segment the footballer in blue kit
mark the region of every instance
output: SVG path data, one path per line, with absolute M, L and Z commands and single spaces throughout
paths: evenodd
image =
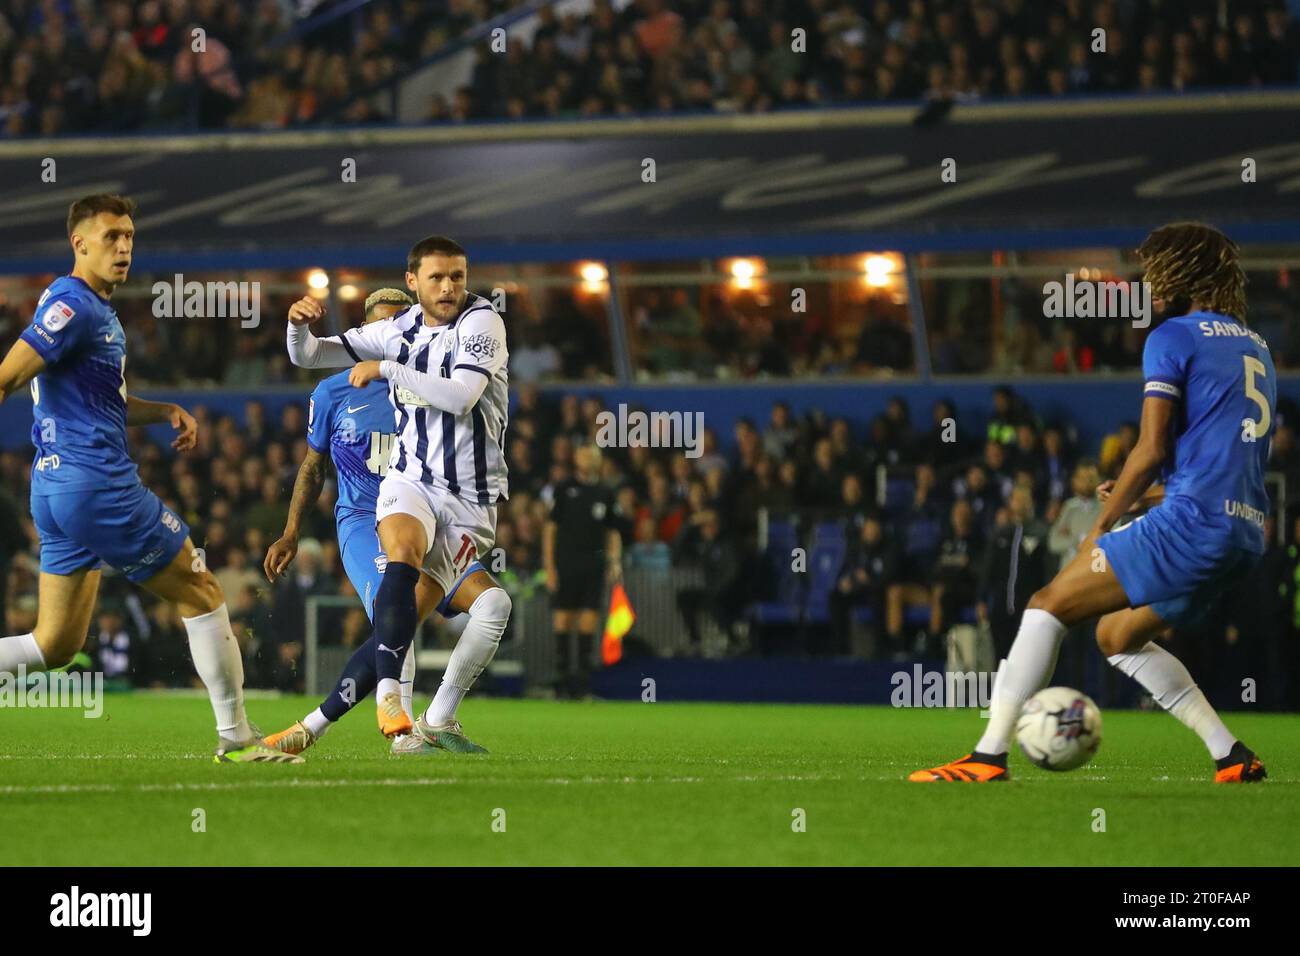
M 1276 401 L 1276 371 L 1266 341 L 1246 325 L 1245 281 L 1236 244 L 1216 228 L 1188 221 L 1156 228 L 1137 251 L 1152 297 L 1170 317 L 1149 332 L 1143 354 L 1144 394 L 1139 437 L 1118 478 L 1097 488 L 1103 511 L 1073 560 L 1028 601 L 1015 641 L 995 682 L 989 725 L 970 755 L 909 775 L 914 782 L 982 782 L 1006 780 L 1009 739 L 1025 702 L 1051 679 L 1062 638 L 1069 627 L 1099 615 L 1097 642 L 1111 664 L 1140 683 L 1160 706 L 1200 736 L 1215 764 L 1215 783 L 1259 782 L 1268 776 L 1260 759 L 1227 729 L 1183 664 L 1154 639 L 1202 615 L 1217 598 L 1247 576 L 1265 550 L 1264 525 L 1270 506 L 1264 482 Z M 1151 509 L 1123 526 L 1120 520 L 1142 505 Z
M 395 435 L 395 416 L 386 382 L 377 380 L 357 389 L 351 385 L 346 371 L 325 378 L 315 387 L 308 404 L 307 454 L 299 468 L 284 533 L 268 550 L 263 566 L 268 580 L 274 582 L 286 571 L 297 552 L 302 517 L 318 498 L 325 480 L 325 459 L 332 459 L 337 475 L 335 515 L 340 556 L 346 573 L 361 600 L 367 617 L 373 620 L 374 602 L 387 562 L 376 532 L 376 512 L 380 481 L 387 470 Z M 368 647 L 354 655 L 334 689 L 314 712 L 285 730 L 267 737 L 266 744 L 296 755 L 315 743 L 333 724 L 373 691 L 377 681 L 373 665 L 373 653 Z M 389 320 L 414 303 L 401 289 L 389 288 L 374 291 L 365 302 L 364 323 Z M 401 676 L 401 704 L 410 714 L 414 669 L 414 648 L 406 653 Z M 417 585 L 417 608 L 421 620 L 433 609 L 438 597 L 427 580 Z M 414 735 L 403 735 L 392 742 L 392 752 L 401 755 L 432 750 Z
M 32 633 L 0 638 L 0 673 L 19 674 L 66 665 L 83 646 L 96 601 L 103 563 L 178 607 L 188 635 L 195 666 L 209 692 L 218 731 L 217 762 L 291 762 L 297 759 L 265 745 L 250 725 L 244 712 L 242 658 L 218 581 L 197 557 L 186 523 L 141 484 L 125 440 L 127 426 L 170 423 L 179 433 L 172 446 L 181 453 L 195 446 L 197 424 L 180 406 L 137 399 L 126 390 L 126 335 L 110 302 L 113 291 L 127 279 L 134 249 L 136 203 L 125 197 L 98 193 L 72 202 L 65 227 L 75 258 L 73 272 L 54 281 L 40 297 L 33 320 L 0 364 L 0 401 L 30 385 L 33 404 L 31 512 L 41 543 L 38 619 Z

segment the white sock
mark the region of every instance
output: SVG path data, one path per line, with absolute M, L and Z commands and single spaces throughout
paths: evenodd
M 1024 613 L 1015 639 L 1006 659 L 1000 667 L 993 691 L 988 725 L 976 748 L 977 752 L 996 755 L 1006 753 L 1013 730 L 1026 700 L 1046 685 L 1054 670 L 1060 646 L 1067 629 L 1053 614 L 1041 609 L 1028 609 Z
M 332 726 L 332 722 L 325 716 L 319 707 L 310 714 L 303 718 L 302 723 L 305 728 L 317 739 L 323 736 L 328 730 Z
M 414 722 L 414 715 L 412 707 L 413 685 L 416 667 L 414 643 L 408 647 L 408 651 L 403 662 L 400 681 L 401 687 L 400 691 L 402 708 L 409 718 Z
M 40 671 L 46 668 L 45 659 L 32 633 L 0 638 L 0 673 L 16 673 L 21 666 L 28 671 Z
M 244 678 L 241 651 L 231 628 L 225 603 L 213 611 L 193 618 L 182 618 L 188 635 L 191 654 L 198 674 L 208 690 L 216 721 L 217 731 L 221 737 L 236 742 L 245 742 L 253 736 L 244 711 L 242 683 Z
M 509 619 L 512 603 L 507 593 L 498 586 L 482 592 L 469 608 L 470 619 L 463 631 L 452 654 L 438 691 L 425 714 L 426 723 L 438 725 L 454 719 L 460 703 L 477 678 L 494 657 Z
M 378 681 L 376 692 L 376 701 L 380 700 L 385 696 L 391 693 L 400 695 L 401 691 L 401 684 L 399 680 L 390 678 L 383 678 Z
M 1119 670 L 1142 685 L 1159 705 L 1200 736 L 1215 761 L 1227 757 L 1237 738 L 1230 733 L 1180 660 L 1155 642 L 1149 642 L 1136 653 L 1111 655 L 1107 660 Z

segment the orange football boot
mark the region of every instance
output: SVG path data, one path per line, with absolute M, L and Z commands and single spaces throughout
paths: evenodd
M 266 745 L 284 753 L 295 754 L 300 754 L 314 744 L 316 739 L 301 722 L 297 722 L 285 730 L 268 736 L 263 741 Z
M 1009 772 L 1006 766 L 1007 755 L 991 755 L 974 752 L 952 762 L 933 768 L 915 771 L 907 779 L 912 782 L 948 782 L 981 783 L 1009 780 Z
M 1254 753 L 1238 740 L 1233 746 L 1228 756 L 1216 762 L 1215 783 L 1243 783 L 1260 782 L 1268 776 L 1262 763 Z
M 377 703 L 377 714 L 379 730 L 386 737 L 390 739 L 403 734 L 410 734 L 412 730 L 412 720 L 402 708 L 400 693 L 390 693 L 383 696 Z

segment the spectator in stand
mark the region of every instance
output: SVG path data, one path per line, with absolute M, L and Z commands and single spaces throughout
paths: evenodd
M 729 4 L 635 0 L 617 13 L 605 0 L 558 18 L 551 3 L 537 10 L 529 44 L 512 37 L 503 55 L 481 42 L 468 86 L 437 90 L 426 120 L 433 122 L 688 110 L 764 111 L 782 108 L 959 97 L 1019 97 L 1296 84 L 1299 43 L 1293 12 L 1280 0 L 1253 5 L 1218 24 L 1197 5 L 1101 4 L 1094 12 L 1071 0 L 1044 0 L 1028 18 L 1023 6 L 978 5 L 965 14 L 938 0 L 912 0 L 903 7 L 875 2 L 867 18 L 850 4 L 749 0 Z M 411 75 L 451 43 L 512 8 L 512 0 L 484 0 L 447 9 L 410 0 L 366 5 L 349 18 L 302 32 L 284 3 L 226 4 L 116 0 L 104 6 L 65 4 L 46 16 L 47 4 L 0 7 L 0 135 L 27 136 L 105 130 L 389 121 L 373 94 L 382 84 Z M 893 317 L 872 313 L 856 360 L 864 367 L 911 368 L 911 341 Z M 1085 38 L 1098 25 L 1107 30 L 1107 51 L 1094 54 Z M 204 50 L 191 49 L 196 27 L 204 29 Z
M 1020 485 L 1012 491 L 1002 520 L 997 524 L 984 556 L 979 588 L 981 599 L 977 612 L 981 620 L 989 623 L 993 638 L 995 660 L 1002 660 L 1008 652 L 1029 597 L 1049 580 L 1049 528 L 1036 518 L 1032 489 Z
M 885 538 L 883 525 L 878 515 L 868 514 L 862 522 L 859 533 L 849 549 L 838 575 L 836 586 L 829 596 L 833 643 L 824 650 L 833 654 L 844 654 L 850 652 L 852 611 L 860 607 L 868 608 L 877 634 L 885 623 L 887 590 L 897 574 L 898 552 Z
M 931 610 L 930 633 L 941 637 L 957 620 L 961 610 L 972 606 L 977 602 L 979 594 L 979 579 L 984 543 L 975 520 L 974 512 L 969 502 L 957 499 L 949 511 L 949 528 L 941 543 L 933 574 L 934 585 L 931 594 Z
M 886 639 L 890 650 L 896 657 L 905 656 L 913 649 L 906 641 L 904 632 L 906 607 L 910 605 L 929 607 L 931 603 L 931 588 L 933 569 L 939 553 L 942 534 L 942 507 L 936 496 L 937 481 L 933 467 L 922 464 L 915 468 L 915 490 L 910 508 L 896 520 L 896 538 L 900 543 L 901 554 L 897 576 L 887 592 Z M 925 629 L 914 646 L 927 655 L 933 652 L 936 636 Z

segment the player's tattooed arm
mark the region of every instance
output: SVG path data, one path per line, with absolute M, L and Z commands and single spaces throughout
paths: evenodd
M 39 353 L 28 342 L 18 339 L 0 364 L 0 402 L 14 393 L 26 387 L 45 367 L 46 363 Z
M 297 553 L 302 519 L 308 509 L 317 502 L 324 485 L 326 455 L 309 447 L 298 471 L 289 508 L 285 529 L 281 537 L 271 545 L 264 560 L 264 572 L 269 582 L 273 583 L 287 570 Z
M 127 394 L 126 401 L 126 421 L 129 426 L 169 423 L 178 433 L 171 446 L 178 451 L 187 451 L 195 447 L 197 440 L 197 422 L 187 411 L 177 404 L 147 401 Z
M 1119 519 L 1144 497 L 1159 474 L 1159 469 L 1170 453 L 1170 435 L 1177 404 L 1162 397 L 1151 396 L 1144 400 L 1138 440 L 1129 455 L 1104 504 L 1090 537 L 1108 532 Z

